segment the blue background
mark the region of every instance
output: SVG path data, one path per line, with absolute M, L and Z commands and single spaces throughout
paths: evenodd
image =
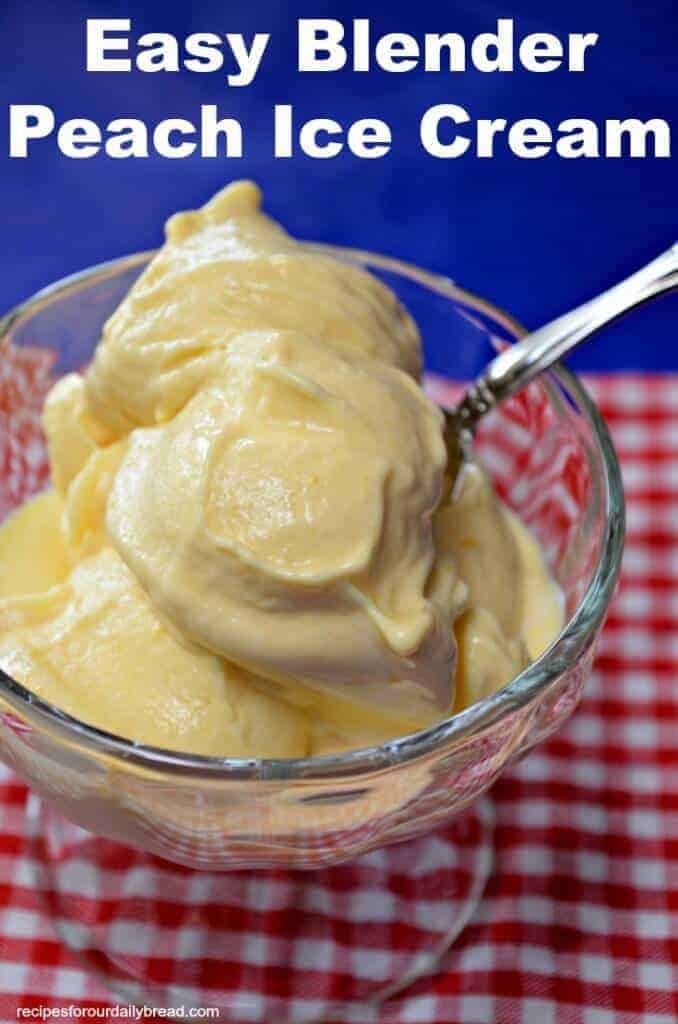
M 227 180 L 249 175 L 263 184 L 269 209 L 296 235 L 382 250 L 440 271 L 503 306 L 529 326 L 537 326 L 635 269 L 678 237 L 677 159 L 521 160 L 501 149 L 494 159 L 435 160 L 418 143 L 418 122 L 426 108 L 440 102 L 459 102 L 474 117 L 541 117 L 554 126 L 564 117 L 662 117 L 672 122 L 678 96 L 678 7 L 674 1 L 516 0 L 509 5 L 491 0 L 330 3 L 323 0 L 171 3 L 148 0 L 33 0 L 29 3 L 4 0 L 0 17 L 3 59 L 0 68 L 0 95 L 3 107 L 0 207 L 4 255 L 0 280 L 0 307 L 7 308 L 50 281 L 92 263 L 158 244 L 162 220 L 173 210 L 198 205 Z M 459 31 L 468 37 L 494 28 L 498 17 L 514 17 L 518 36 L 535 31 L 601 33 L 584 73 L 512 74 L 349 73 L 299 75 L 296 71 L 296 17 L 370 17 L 375 36 L 391 31 L 428 32 Z M 9 160 L 7 106 L 11 103 L 49 103 L 59 120 L 87 115 L 103 125 L 115 116 L 139 116 L 152 123 L 170 115 L 198 119 L 200 103 L 212 103 L 244 123 L 244 159 L 112 160 L 103 155 L 87 160 L 70 160 L 59 155 L 54 138 L 34 144 L 28 160 Z M 264 31 L 272 34 L 257 80 L 247 88 L 228 88 L 224 74 L 87 74 L 84 69 L 85 17 L 132 17 L 134 34 L 167 30 L 181 37 L 193 31 Z M 347 153 L 326 162 L 302 157 L 275 161 L 272 156 L 272 108 L 275 103 L 294 103 L 298 117 L 331 116 L 346 122 L 361 116 L 381 116 L 393 126 L 392 154 L 381 160 L 362 161 Z M 678 318 L 678 297 L 672 296 L 608 330 L 573 359 L 574 366 L 599 369 L 678 369 L 674 326 Z

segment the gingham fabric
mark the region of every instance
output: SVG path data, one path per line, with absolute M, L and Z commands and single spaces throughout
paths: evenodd
M 496 818 L 494 870 L 478 909 L 433 978 L 422 979 L 383 1011 L 383 1020 L 396 1024 L 678 1024 L 678 376 L 591 376 L 587 382 L 610 424 L 622 462 L 628 503 L 628 537 L 622 585 L 610 615 L 583 703 L 565 727 L 502 777 L 489 794 Z M 104 1007 L 114 1000 L 57 940 L 36 893 L 24 835 L 25 786 L 4 768 L 0 780 L 0 1020 L 16 1021 L 18 1007 Z M 265 969 L 256 975 L 267 986 Z

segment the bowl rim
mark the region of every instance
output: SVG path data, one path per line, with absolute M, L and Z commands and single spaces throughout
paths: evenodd
M 424 758 L 444 747 L 449 751 L 532 702 L 565 672 L 590 645 L 603 621 L 619 575 L 625 532 L 625 509 L 621 472 L 609 432 L 595 404 L 577 377 L 560 363 L 543 376 L 550 391 L 549 377 L 573 397 L 591 432 L 602 461 L 605 505 L 605 524 L 600 556 L 581 600 L 549 648 L 502 689 L 453 716 L 417 732 L 376 746 L 332 755 L 291 759 L 233 758 L 181 753 L 132 741 L 79 720 L 37 696 L 0 669 L 0 697 L 30 723 L 89 750 L 150 771 L 218 782 L 258 780 L 277 782 L 343 780 L 371 774 Z M 528 332 L 512 315 L 441 274 L 429 271 L 403 260 L 351 247 L 306 243 L 312 249 L 340 259 L 363 263 L 406 277 L 467 308 L 469 312 L 485 314 L 518 339 Z M 10 330 L 24 318 L 98 278 L 102 281 L 148 262 L 156 250 L 147 250 L 99 263 L 67 276 L 37 291 L 0 319 L 0 346 L 7 345 Z

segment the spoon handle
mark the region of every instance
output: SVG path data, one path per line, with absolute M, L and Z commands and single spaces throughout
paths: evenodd
M 479 418 L 489 411 L 499 402 L 512 395 L 598 330 L 638 306 L 656 297 L 678 288 L 678 242 L 638 271 L 603 293 L 533 332 L 503 351 L 491 361 L 485 371 L 474 383 L 454 411 L 453 416 L 460 430 L 472 431 Z

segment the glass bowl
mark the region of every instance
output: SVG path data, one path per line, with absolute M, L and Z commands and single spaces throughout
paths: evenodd
M 162 886 L 184 886 L 193 871 L 211 874 L 216 887 L 228 885 L 222 872 L 275 868 L 297 878 L 298 869 L 326 869 L 351 859 L 356 865 L 353 885 L 364 885 L 360 864 L 388 871 L 388 860 L 369 861 L 369 851 L 426 836 L 473 803 L 508 765 L 561 725 L 576 706 L 591 667 L 596 641 L 617 579 L 623 546 L 624 508 L 619 466 L 604 422 L 580 383 L 564 367 L 558 367 L 486 418 L 478 432 L 477 449 L 502 497 L 536 535 L 565 597 L 566 625 L 548 650 L 501 691 L 432 728 L 376 747 L 328 757 L 293 760 L 222 759 L 183 755 L 130 742 L 79 721 L 34 696 L 18 682 L 0 671 L 0 755 L 46 803 L 31 801 L 29 822 L 44 889 L 49 891 L 52 911 L 69 943 L 82 951 L 109 946 L 107 956 L 119 966 L 124 954 L 112 955 L 110 934 L 93 934 L 96 922 L 74 899 L 73 889 L 117 899 L 141 861 L 152 874 L 165 858 Z M 46 390 L 60 375 L 88 364 L 104 322 L 153 254 L 147 252 L 97 266 L 52 285 L 6 316 L 1 325 L 0 396 L 0 518 L 48 484 L 48 467 L 39 416 Z M 500 347 L 525 333 L 509 316 L 445 278 L 389 258 L 353 250 L 311 247 L 369 269 L 392 288 L 420 324 L 428 366 L 427 387 L 436 400 L 446 406 Z M 478 852 L 488 840 L 490 810 L 477 804 L 458 833 L 443 831 L 457 865 L 442 915 L 428 934 L 449 944 L 479 896 L 490 862 Z M 403 961 L 386 969 L 369 990 L 384 992 L 412 967 Z M 393 855 L 406 865 L 421 863 L 426 837 Z M 149 978 L 127 970 L 148 998 Z M 149 907 L 134 920 L 148 920 Z M 88 873 L 77 882 L 78 865 Z

